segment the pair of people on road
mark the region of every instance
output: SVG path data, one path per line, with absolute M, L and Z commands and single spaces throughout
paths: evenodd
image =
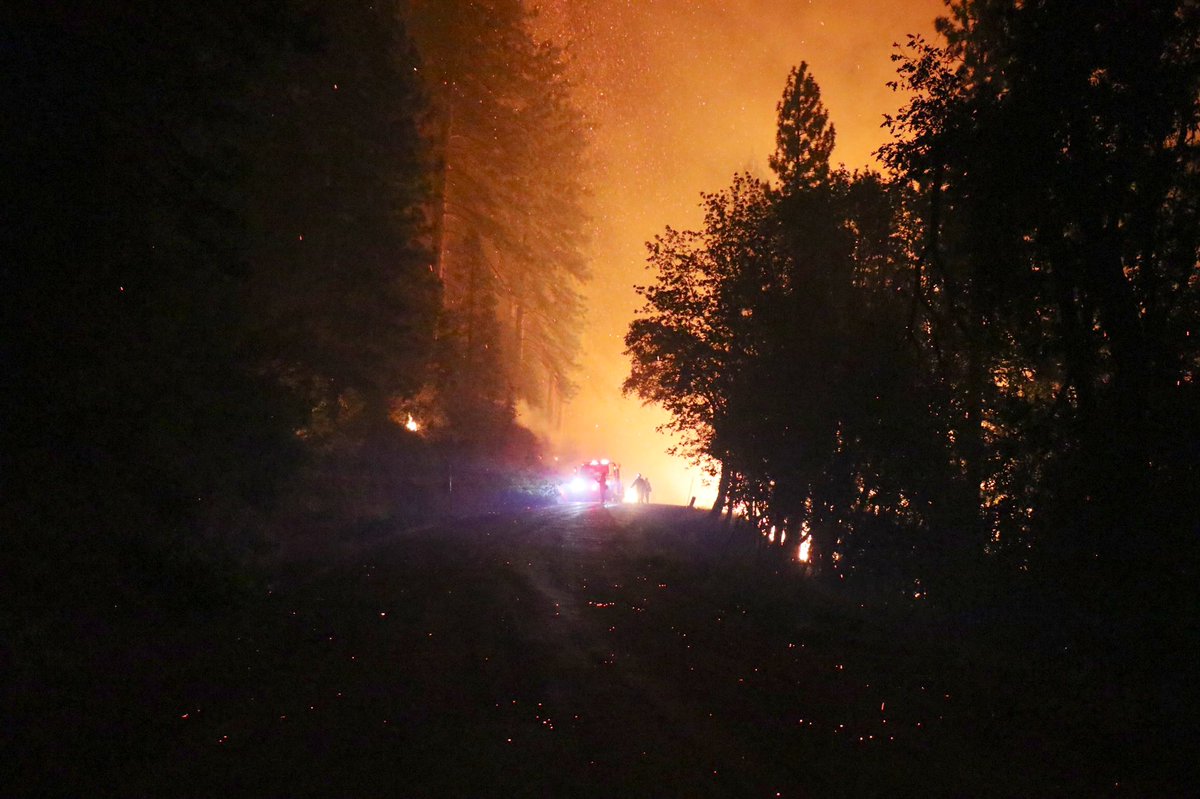
M 648 504 L 651 490 L 651 485 L 649 480 L 638 472 L 632 483 L 632 487 L 635 491 L 637 496 L 637 500 L 639 504 Z

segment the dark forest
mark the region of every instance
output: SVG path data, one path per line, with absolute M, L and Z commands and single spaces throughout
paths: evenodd
M 583 289 L 599 265 L 588 262 L 589 121 L 574 98 L 570 51 L 538 36 L 535 11 L 519 0 L 213 0 L 197 3 L 115 1 L 85 8 L 56 2 L 4 13 L 0 45 L 5 100 L 0 365 L 0 523 L 4 531 L 4 655 L 24 687 L 88 661 L 73 642 L 224 623 L 295 567 L 442 520 L 534 511 L 557 502 L 547 444 L 518 421 L 518 406 L 553 428 L 573 394 L 586 331 Z M 699 230 L 666 229 L 648 245 L 641 308 L 628 328 L 626 394 L 667 409 L 680 453 L 719 477 L 718 499 L 704 523 L 753 549 L 756 566 L 825 596 L 1018 628 L 1029 659 L 1073 647 L 1088 670 L 1117 673 L 1136 703 L 1186 729 L 1200 613 L 1200 10 L 1191 2 L 1019 3 L 954 0 L 931 42 L 915 35 L 896 47 L 894 90 L 904 97 L 873 171 L 834 164 L 835 128 L 803 52 L 783 85 L 770 174 L 736 173 L 725 188 L 703 195 Z M 42 704 L 17 697 L 5 741 L 16 746 Z M 91 684 L 108 665 L 98 660 L 77 678 Z
M 108 566 L 86 580 L 103 593 L 146 580 L 171 582 L 198 564 L 235 561 L 280 544 L 277 533 L 429 515 L 454 468 L 486 476 L 491 458 L 518 465 L 536 461 L 536 444 L 513 420 L 517 399 L 552 414 L 570 392 L 581 310 L 577 287 L 585 277 L 580 157 L 586 143 L 556 49 L 534 38 L 521 4 L 235 2 L 204 5 L 120 3 L 85 11 L 52 6 L 21 21 L 4 48 L 12 105 L 22 116 L 6 133 L 14 213 L 6 225 L 4 395 L 5 514 L 26 576 L 43 585 L 45 569 L 68 574 L 98 560 Z M 535 496 L 540 485 L 509 488 Z

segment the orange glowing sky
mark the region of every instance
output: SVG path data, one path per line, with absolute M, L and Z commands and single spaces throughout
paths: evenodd
M 774 147 L 775 107 L 790 67 L 807 60 L 838 134 L 834 160 L 855 168 L 873 164 L 872 153 L 885 139 L 881 116 L 898 108 L 900 100 L 885 84 L 894 77 L 893 44 L 913 32 L 932 38 L 933 19 L 945 11 L 941 0 L 548 0 L 542 4 L 542 23 L 555 40 L 570 42 L 581 103 L 595 123 L 593 280 L 587 291 L 589 315 L 582 351 L 579 394 L 565 409 L 563 427 L 554 437 L 564 460 L 606 456 L 622 462 L 625 481 L 642 471 L 654 482 L 653 502 L 685 503 L 689 495 L 712 496 L 703 489 L 698 471 L 664 453 L 672 441 L 654 429 L 667 418 L 660 409 L 643 407 L 637 399 L 621 397 L 620 384 L 628 372 L 622 337 L 640 302 L 632 286 L 652 280 L 645 268 L 644 243 L 668 225 L 687 228 L 700 224 L 699 193 L 723 188 L 735 172 L 747 170 L 767 176 L 767 157 Z

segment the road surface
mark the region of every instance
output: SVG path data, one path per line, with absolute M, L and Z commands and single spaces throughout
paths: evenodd
M 1104 751 L 1052 719 L 1035 728 L 1023 722 L 1002 670 L 980 666 L 905 612 L 850 608 L 807 587 L 795 567 L 756 548 L 745 533 L 709 523 L 700 511 L 662 506 L 576 504 L 482 518 L 389 535 L 322 561 L 302 563 L 232 619 L 211 619 L 158 640 L 113 642 L 113 684 L 88 687 L 89 703 L 64 712 L 77 720 L 77 741 L 42 741 L 42 752 L 71 752 L 26 766 L 97 794 L 282 797 L 715 796 L 1042 795 L 1077 788 L 1112 788 L 1122 775 L 1105 773 Z

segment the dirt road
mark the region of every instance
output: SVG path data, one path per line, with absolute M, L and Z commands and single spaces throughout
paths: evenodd
M 580 504 L 479 519 L 390 536 L 338 558 L 302 564 L 238 616 L 179 630 L 166 645 L 129 643 L 111 687 L 88 686 L 94 700 L 69 757 L 40 763 L 68 783 L 124 796 L 699 796 L 1043 795 L 1076 788 L 1112 787 L 1121 776 L 1104 773 L 1104 740 L 1080 741 L 1077 732 L 1028 727 L 1004 698 L 1024 688 L 1005 686 L 1002 672 L 975 667 L 929 626 L 909 625 L 902 615 L 847 608 L 810 590 L 787 563 L 765 558 L 745 537 L 708 523 L 701 512 L 662 506 L 601 507 Z

